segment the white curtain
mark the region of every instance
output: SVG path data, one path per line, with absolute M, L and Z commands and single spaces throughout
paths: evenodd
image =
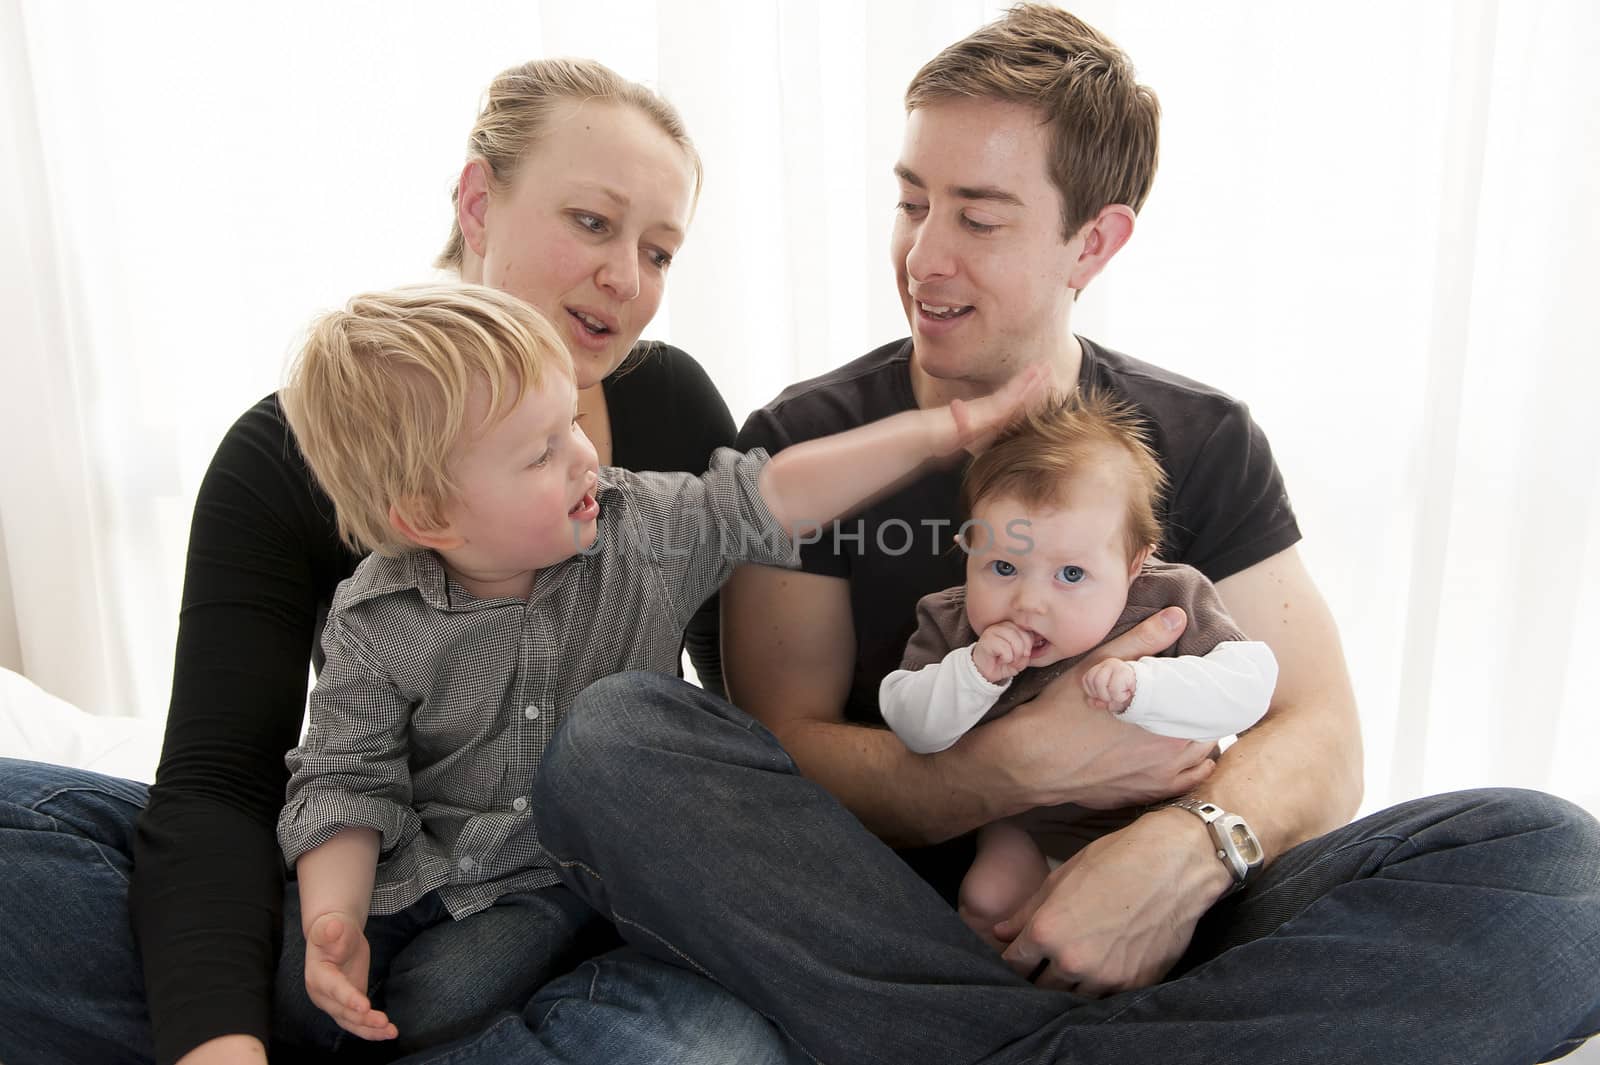
M 822 371 L 904 332 L 886 252 L 905 83 L 922 61 L 999 10 L 972 0 L 625 2 L 221 5 L 0 1 L 0 396 L 0 597 L 9 581 L 21 669 L 46 688 L 99 714 L 164 714 L 189 509 L 214 445 L 236 414 L 272 389 L 305 321 L 359 289 L 421 279 L 448 228 L 448 196 L 480 92 L 496 70 L 539 54 L 589 54 L 661 89 L 682 108 L 706 160 L 707 181 L 691 241 L 675 266 L 669 302 L 650 331 L 701 358 L 739 418 L 793 380 Z M 1272 440 L 1307 537 L 1303 549 L 1340 622 L 1364 717 L 1369 808 L 1422 792 L 1486 783 L 1546 787 L 1600 811 L 1600 721 L 1585 664 L 1600 641 L 1600 420 L 1592 411 L 1600 370 L 1588 315 L 1600 285 L 1600 85 L 1589 57 L 1600 53 L 1600 11 L 1587 0 L 1505 3 L 1194 4 L 1093 0 L 1075 9 L 1126 47 L 1164 104 L 1162 169 L 1134 240 L 1079 304 L 1078 331 L 1245 397 Z

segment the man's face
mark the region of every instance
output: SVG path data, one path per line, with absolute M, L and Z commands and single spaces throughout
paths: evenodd
M 890 247 L 902 301 L 912 332 L 918 366 L 932 377 L 993 385 L 1011 376 L 1020 365 L 1057 356 L 1070 342 L 1071 272 L 1082 248 L 1082 239 L 1061 240 L 1061 198 L 1047 175 L 1048 133 L 1034 108 L 990 100 L 953 100 L 915 109 L 909 116 L 900 163 L 896 168 L 901 195 Z

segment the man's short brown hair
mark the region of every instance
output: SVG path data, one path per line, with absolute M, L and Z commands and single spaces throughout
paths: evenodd
M 1069 240 L 1106 205 L 1123 204 L 1138 212 L 1149 194 L 1157 166 L 1160 107 L 1154 91 L 1137 82 L 1134 68 L 1125 53 L 1105 36 L 1067 12 L 1048 6 L 1023 2 L 1004 16 L 942 50 L 913 77 L 905 97 L 907 111 L 953 99 L 991 99 L 1035 107 L 1050 131 L 1049 174 L 1062 199 L 1063 240 Z

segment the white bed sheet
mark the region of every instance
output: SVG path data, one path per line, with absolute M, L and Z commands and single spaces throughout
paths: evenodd
M 0 756 L 34 760 L 77 767 L 148 783 L 153 781 L 162 739 L 162 724 L 154 720 L 93 715 L 43 690 L 22 675 L 0 668 Z

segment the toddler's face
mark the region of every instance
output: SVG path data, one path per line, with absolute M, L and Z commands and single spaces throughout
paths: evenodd
M 598 505 L 594 497 L 599 462 L 593 445 L 576 422 L 576 392 L 573 382 L 559 373 L 549 373 L 541 389 L 529 390 L 517 406 L 492 427 L 460 444 L 451 464 L 461 492 L 445 514 L 463 543 L 449 553 L 454 564 L 479 574 L 516 573 L 553 565 L 593 545 L 597 534 Z M 480 425 L 488 410 L 487 386 L 475 388 L 468 411 L 468 425 Z
M 967 614 L 978 634 L 997 622 L 1010 621 L 1035 637 L 1030 667 L 1044 666 L 1085 653 L 1101 644 L 1126 605 L 1128 589 L 1144 557 L 1129 560 L 1125 539 L 1126 501 L 1121 492 L 1112 492 L 1056 509 L 1043 510 L 1004 498 L 983 500 L 976 508 L 967 561 Z

